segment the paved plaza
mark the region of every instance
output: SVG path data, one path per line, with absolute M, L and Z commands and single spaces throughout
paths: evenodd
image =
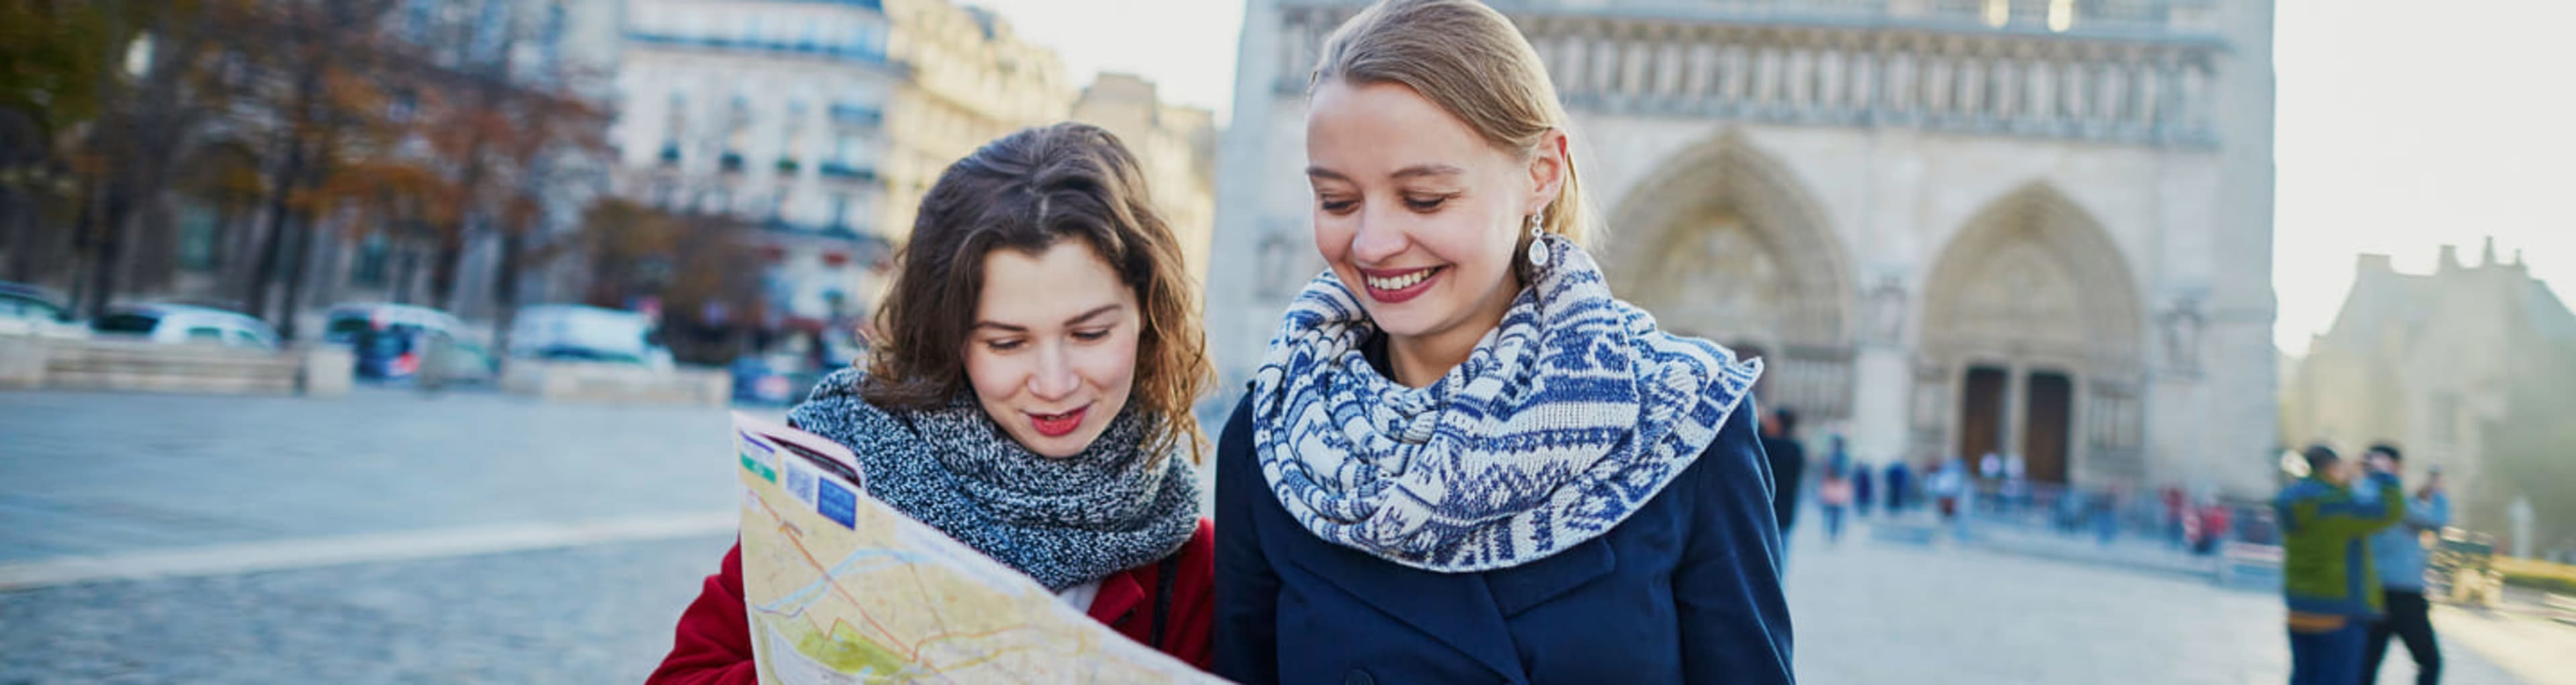
M 668 647 L 672 622 L 731 539 L 717 525 L 600 525 L 727 512 L 732 504 L 721 410 L 550 405 L 485 394 L 362 393 L 336 400 L 0 392 L 0 582 L 28 569 L 52 569 L 53 579 L 0 593 L 0 684 L 118 682 L 638 683 Z M 1801 677 L 1807 683 L 2283 683 L 2288 659 L 2275 596 L 2223 588 L 2173 573 L 1949 547 L 1890 544 L 1854 534 L 1835 547 L 1804 526 L 1793 543 L 1790 583 Z M 2447 610 L 2439 615 L 2451 684 L 2564 683 L 2576 670 L 2576 628 Z M 156 577 L 128 580 L 107 571 L 138 559 L 161 565 Z M 534 526 L 605 533 L 550 538 L 514 533 Z M 2388 681 L 2411 675 L 2411 665 L 2395 656 Z M 262 559 L 227 572 L 228 557 Z M 457 551 L 404 553 L 405 545 Z

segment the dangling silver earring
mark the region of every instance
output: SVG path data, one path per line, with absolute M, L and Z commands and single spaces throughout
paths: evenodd
M 1528 223 L 1531 241 L 1528 251 L 1528 258 L 1531 266 L 1545 266 L 1549 258 L 1549 252 L 1543 240 L 1544 234 L 1541 224 L 1541 217 L 1537 214 L 1531 214 L 1528 218 Z

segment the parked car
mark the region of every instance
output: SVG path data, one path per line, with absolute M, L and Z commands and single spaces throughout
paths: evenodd
M 470 341 L 450 339 L 446 348 L 433 355 L 423 365 L 437 364 L 440 382 L 451 384 L 488 384 L 496 381 L 498 376 L 498 361 L 485 346 Z
M 756 355 L 744 354 L 726 367 L 733 381 L 733 399 L 739 403 L 765 405 L 790 405 L 798 396 L 799 385 L 810 388 L 813 381 L 813 374 L 799 374 L 789 371 L 790 367 Z
M 353 352 L 356 377 L 371 380 L 397 380 L 411 377 L 419 371 L 425 352 L 433 345 L 455 345 L 463 323 L 448 312 L 426 307 L 389 303 L 359 302 L 336 305 L 326 312 L 324 343 L 349 346 Z
M 24 335 L 66 338 L 87 337 L 86 328 L 74 320 L 63 300 L 51 291 L 37 286 L 11 282 L 0 282 L 0 335 Z
M 406 329 L 408 333 L 368 331 L 360 334 L 358 376 L 372 380 L 396 382 L 410 380 L 426 385 L 469 385 L 493 383 L 498 379 L 499 363 L 480 343 L 440 333 Z
M 463 323 L 450 313 L 437 309 L 413 305 L 373 302 L 351 302 L 334 305 L 325 313 L 324 342 L 344 345 L 353 344 L 361 331 L 372 330 L 381 331 L 401 329 L 414 329 L 440 332 L 453 336 L 463 329 Z
M 651 318 L 636 312 L 568 304 L 531 305 L 518 312 L 510 329 L 507 353 L 510 357 L 637 364 L 665 369 L 673 367 L 672 353 L 661 343 L 658 327 Z
M 279 337 L 267 323 L 245 314 L 208 307 L 172 304 L 141 304 L 115 307 L 106 315 L 92 322 L 93 332 L 109 337 L 137 338 L 161 343 L 182 344 L 208 344 L 273 351 L 279 348 Z

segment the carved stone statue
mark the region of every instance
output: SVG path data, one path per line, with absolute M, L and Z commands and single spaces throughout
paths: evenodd
M 1879 344 L 1896 344 L 1902 337 L 1907 297 L 1901 277 L 1889 275 L 1881 278 L 1878 282 L 1865 296 L 1863 342 Z
M 2163 318 L 2163 335 L 2167 365 L 2175 372 L 2195 375 L 2200 369 L 2199 353 L 2201 329 L 2204 322 L 2198 298 L 2185 297 L 2177 300 Z

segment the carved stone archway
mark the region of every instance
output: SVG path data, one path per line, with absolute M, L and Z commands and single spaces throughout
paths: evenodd
M 1753 148 L 1738 135 L 1729 134 L 1673 156 L 1624 198 L 1611 219 L 1606 269 L 1615 292 L 1649 310 L 1669 329 L 1718 341 L 1746 354 L 1764 357 L 1768 370 L 1756 393 L 1769 406 L 1794 406 L 1812 422 L 1833 423 L 1850 417 L 1852 360 L 1849 305 L 1852 289 L 1844 251 L 1819 206 L 1785 167 Z
M 2033 480 L 2079 483 L 2134 479 L 2143 473 L 2142 411 L 2144 309 L 2122 251 L 2101 226 L 2069 198 L 2045 184 L 2031 184 L 2001 197 L 1971 218 L 1945 248 L 1928 283 L 1916 388 L 1913 440 L 1917 454 L 1961 456 L 1974 462 L 1984 451 L 2026 456 Z

